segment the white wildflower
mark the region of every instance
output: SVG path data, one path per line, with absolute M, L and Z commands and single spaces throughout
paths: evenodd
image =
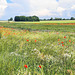
M 46 47 L 47 46 L 43 47 L 46 48 Z
M 27 55 L 27 53 L 24 53 L 24 55 Z
M 64 57 L 71 57 L 71 55 L 67 53 L 66 54 L 65 52 Z
M 36 49 L 35 47 L 34 51 L 38 50 Z
M 19 56 L 21 55 L 14 52 L 11 52 L 10 55 L 14 55 Z

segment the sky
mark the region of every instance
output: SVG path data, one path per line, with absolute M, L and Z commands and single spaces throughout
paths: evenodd
M 41 19 L 45 19 L 43 18 L 50 19 L 51 17 L 56 18 L 54 17 L 62 18 L 66 18 L 75 17 L 75 0 L 0 0 L 0 20 L 7 20 L 11 17 L 15 18 L 13 17 L 18 16 L 31 16 L 35 15 L 39 17 Z

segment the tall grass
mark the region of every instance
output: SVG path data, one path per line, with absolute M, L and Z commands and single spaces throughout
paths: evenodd
M 74 75 L 75 73 L 75 44 L 74 45 L 75 38 L 75 34 L 73 34 L 66 32 L 61 33 L 63 32 L 31 32 L 23 30 L 19 30 L 8 28 L 2 28 L 1 30 L 0 28 L 0 32 L 2 30 L 1 34 L 0 45 L 0 74 L 3 75 Z M 29 67 L 27 68 L 24 67 L 25 64 Z M 64 45 L 63 47 L 61 42 L 65 42 L 62 44 Z M 66 36 L 66 38 L 63 37 Z M 40 64 L 41 68 L 39 66 Z M 36 39 L 36 43 L 35 41 Z M 58 40 L 59 39 L 61 40 Z

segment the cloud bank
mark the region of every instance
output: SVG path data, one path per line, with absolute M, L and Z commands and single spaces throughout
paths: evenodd
M 0 0 L 0 16 L 1 18 L 4 14 L 6 6 L 7 8 L 7 4 L 6 0 Z
M 8 7 L 7 7 L 7 3 L 6 0 L 0 0 L 0 5 L 1 5 L 0 10 L 3 10 L 3 11 L 0 11 L 0 13 L 2 12 L 2 13 L 4 13 L 5 8 L 6 8 L 5 17 L 10 17 L 11 16 L 12 17 L 13 16 L 13 17 L 17 15 L 25 15 L 25 16 L 30 16 L 31 15 L 32 16 L 32 15 L 36 15 L 39 16 L 40 18 L 50 18 L 50 17 L 62 17 L 62 18 L 69 18 L 69 17 L 74 16 L 73 14 L 74 14 L 75 11 L 75 0 L 11 0 L 12 3 L 8 3 Z M 0 14 L 1 17 L 3 14 L 2 15 Z M 8 13 L 10 13 L 9 15 Z M 3 3 L 3 4 L 2 3 Z M 7 7 L 7 8 L 6 7 Z
M 74 3 L 75 5 L 75 0 L 58 0 L 60 1 L 54 0 L 40 0 L 42 1 L 38 0 L 30 0 L 30 6 L 32 10 L 31 14 L 33 15 L 37 15 L 36 14 L 41 17 L 44 16 L 50 16 L 59 17 L 57 16 L 62 17 L 68 16 L 66 17 L 71 16 L 67 14 L 71 13 L 72 10 L 75 10 L 75 6 Z

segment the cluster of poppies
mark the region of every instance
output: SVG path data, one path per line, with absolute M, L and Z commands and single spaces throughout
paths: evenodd
M 61 44 L 62 42 L 62 46 L 64 46 L 63 42 L 64 43 L 62 40 Z M 63 37 L 66 38 L 66 36 Z M 60 39 L 57 40 L 60 41 Z M 68 41 L 71 42 L 71 40 Z M 74 42 L 73 43 L 74 45 Z M 60 44 L 60 43 L 59 42 L 59 44 Z

